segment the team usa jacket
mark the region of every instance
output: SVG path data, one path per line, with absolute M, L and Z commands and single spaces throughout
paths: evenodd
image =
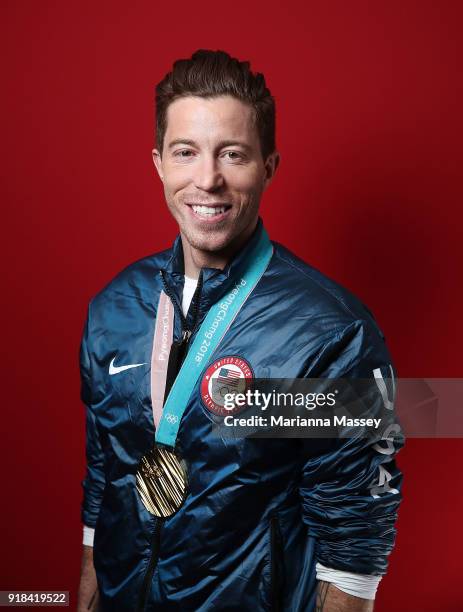
M 145 510 L 136 488 L 136 472 L 140 459 L 153 445 L 155 433 L 151 403 L 150 368 L 156 311 L 161 291 L 168 292 L 175 305 L 174 340 L 180 341 L 187 327 L 194 335 L 212 304 L 225 297 L 234 285 L 236 268 L 263 232 L 262 220 L 241 252 L 222 270 L 204 268 L 186 320 L 180 310 L 184 279 L 182 244 L 179 235 L 172 248 L 131 264 L 91 300 L 81 346 L 82 398 L 86 406 L 86 438 L 87 470 L 83 485 L 82 522 L 95 529 L 94 560 L 100 594 L 100 610 L 117 612 L 147 610 L 207 612 L 212 611 L 312 611 L 315 605 L 317 561 L 330 568 L 365 574 L 384 575 L 395 537 L 395 521 L 401 497 L 401 475 L 393 459 L 401 444 L 363 438 L 327 439 L 220 437 L 213 433 L 214 424 L 222 417 L 219 403 L 204 392 L 208 379 L 218 371 L 223 377 L 232 372 L 255 378 L 368 378 L 392 368 L 384 337 L 369 310 L 353 295 L 274 241 L 270 264 L 212 356 L 208 360 L 187 405 L 179 429 L 176 448 L 188 466 L 188 496 L 176 514 L 162 521 Z M 123 364 L 143 364 L 124 370 Z

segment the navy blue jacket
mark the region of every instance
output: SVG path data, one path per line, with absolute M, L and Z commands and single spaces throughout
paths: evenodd
M 315 562 L 350 572 L 383 575 L 395 536 L 394 524 L 400 499 L 401 475 L 395 464 L 394 455 L 380 452 L 368 439 L 279 439 L 221 438 L 211 432 L 216 418 L 201 398 L 201 376 L 191 396 L 180 425 L 176 446 L 188 466 L 189 487 L 186 502 L 174 516 L 162 522 L 147 512 L 136 491 L 135 476 L 140 457 L 152 446 L 155 436 L 150 396 L 150 364 L 157 303 L 163 286 L 160 269 L 171 292 L 181 301 L 184 278 L 182 242 L 178 236 L 172 248 L 131 264 L 91 300 L 81 347 L 82 398 L 87 408 L 87 471 L 83 486 L 82 521 L 95 529 L 94 559 L 103 610 L 121 611 L 149 610 L 206 612 L 216 610 L 260 612 L 266 610 L 313 611 L 316 585 Z M 370 311 L 354 296 L 276 242 L 269 266 L 204 369 L 220 357 L 237 356 L 246 361 L 256 378 L 337 377 L 370 378 L 375 368 L 389 368 L 391 361 L 383 336 Z M 200 324 L 211 305 L 226 294 L 236 280 L 233 272 L 263 231 L 261 219 L 252 238 L 224 270 L 202 269 L 203 282 L 196 316 Z M 146 364 L 109 377 L 109 364 L 115 356 L 117 363 Z M 175 315 L 174 340 L 182 337 L 182 322 L 179 313 Z M 190 307 L 185 325 L 193 324 L 194 308 Z

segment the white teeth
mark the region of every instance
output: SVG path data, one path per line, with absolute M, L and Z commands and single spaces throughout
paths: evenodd
M 195 213 L 204 216 L 211 217 L 225 212 L 226 208 L 225 206 L 215 207 L 197 205 L 193 205 L 192 207 Z

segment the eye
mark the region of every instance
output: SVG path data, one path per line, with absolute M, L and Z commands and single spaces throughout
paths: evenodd
M 188 149 L 184 149 L 174 152 L 174 157 L 187 158 L 191 157 L 195 154 L 194 153 L 192 150 Z
M 243 159 L 243 155 L 237 151 L 232 150 L 224 152 L 223 156 L 230 160 L 235 161 Z

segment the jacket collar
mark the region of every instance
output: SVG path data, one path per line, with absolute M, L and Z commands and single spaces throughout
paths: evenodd
M 260 239 L 264 226 L 261 218 L 259 217 L 255 230 L 249 239 L 245 244 L 228 263 L 223 270 L 215 268 L 202 268 L 203 278 L 203 287 L 200 307 L 200 311 L 207 309 L 227 292 L 237 280 L 237 271 L 248 254 Z M 184 263 L 182 242 L 180 234 L 175 239 L 172 249 L 172 254 L 164 269 L 166 276 L 171 282 L 169 283 L 179 297 L 184 283 Z

